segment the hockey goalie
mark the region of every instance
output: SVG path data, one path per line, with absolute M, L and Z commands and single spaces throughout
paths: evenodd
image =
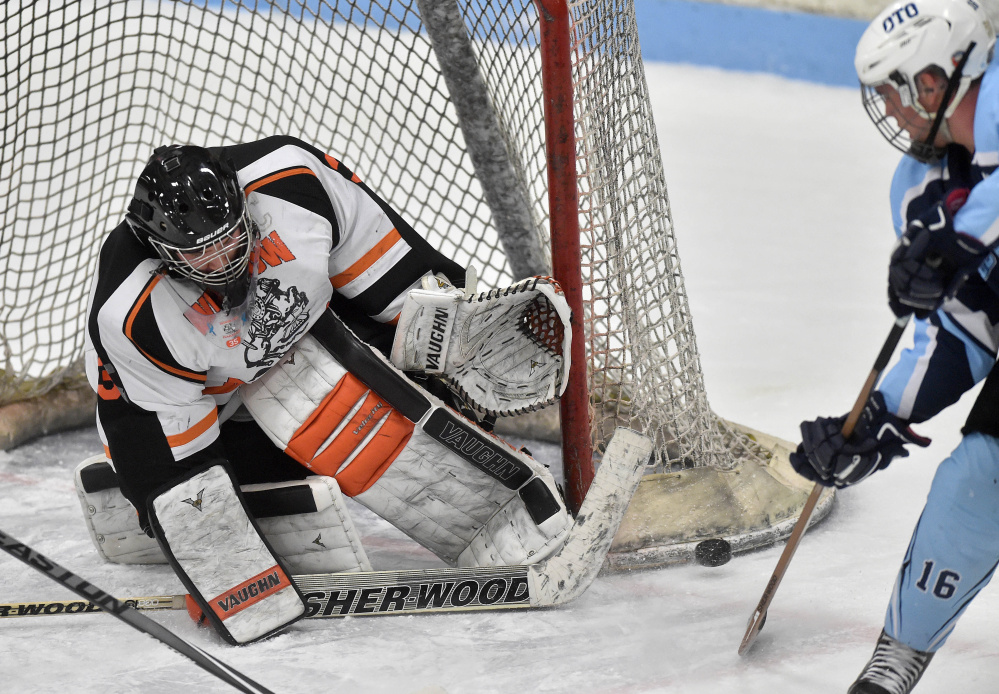
M 372 570 L 342 496 L 354 499 L 454 566 L 533 564 L 557 552 L 572 522 L 551 475 L 544 466 L 488 433 L 493 418 L 546 406 L 563 393 L 569 365 L 569 309 L 555 281 L 532 277 L 505 289 L 474 293 L 474 276 L 437 251 L 343 164 L 300 140 L 283 136 L 222 148 L 173 145 L 156 149 L 139 176 L 124 220 L 104 240 L 90 294 L 86 331 L 86 364 L 89 381 L 98 394 L 97 423 L 106 451 L 76 468 L 76 483 L 89 530 L 102 557 L 120 563 L 169 562 L 192 597 L 192 609 L 230 643 L 243 644 L 274 634 L 305 615 L 305 607 L 293 574 Z

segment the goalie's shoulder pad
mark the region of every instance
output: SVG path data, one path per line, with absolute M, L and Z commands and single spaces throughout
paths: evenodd
M 565 390 L 570 362 L 571 331 L 569 306 L 558 283 L 549 277 L 532 277 L 505 288 L 497 289 L 464 298 L 460 290 L 446 289 L 437 291 L 421 289 L 411 291 L 401 312 L 391 356 L 394 365 L 404 370 L 439 374 L 477 410 L 493 416 L 504 416 L 534 410 L 554 402 Z

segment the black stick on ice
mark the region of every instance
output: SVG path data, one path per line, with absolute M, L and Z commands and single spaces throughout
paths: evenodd
M 249 694 L 275 694 L 208 653 L 185 641 L 158 623 L 92 585 L 82 578 L 8 535 L 0 530 L 0 548 L 86 600 L 99 606 L 104 610 L 138 630 L 149 635 L 190 659 L 202 668 L 242 692 Z

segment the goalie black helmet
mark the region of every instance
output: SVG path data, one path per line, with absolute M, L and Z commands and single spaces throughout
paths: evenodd
M 139 176 L 125 220 L 139 239 L 153 249 L 164 262 L 170 275 L 191 280 L 202 288 L 216 294 L 226 308 L 240 306 L 246 299 L 251 281 L 250 257 L 256 243 L 256 228 L 247 211 L 245 198 L 232 163 L 202 147 L 171 145 L 156 149 Z

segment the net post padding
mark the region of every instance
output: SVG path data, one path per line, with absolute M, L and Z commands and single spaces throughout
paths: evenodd
M 545 250 L 531 214 L 533 206 L 528 200 L 508 151 L 505 137 L 479 66 L 460 8 L 455 0 L 417 0 L 421 19 L 428 35 L 450 95 L 472 165 L 480 182 L 514 277 L 518 279 L 550 273 Z
M 774 544 L 789 535 L 813 486 L 811 482 L 797 475 L 787 459 L 794 447 L 791 443 L 740 425 L 720 420 L 721 425 L 765 451 L 766 462 L 762 465 L 756 457 L 739 459 L 730 467 L 703 466 L 648 475 L 642 480 L 617 534 L 605 564 L 610 569 L 630 569 L 682 563 L 693 560 L 695 546 L 704 539 L 723 538 L 729 542 L 735 554 Z M 809 523 L 815 523 L 826 517 L 833 505 L 834 489 L 825 489 Z

